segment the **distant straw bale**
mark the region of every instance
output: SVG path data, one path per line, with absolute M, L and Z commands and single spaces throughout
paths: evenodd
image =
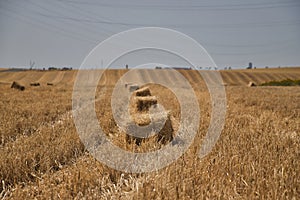
M 36 82 L 34 83 L 30 83 L 30 86 L 40 86 L 40 83 Z
M 131 85 L 133 84 L 131 83 L 125 83 L 125 88 L 126 88 Z
M 21 91 L 24 91 L 25 89 L 25 87 L 20 84 L 19 83 L 14 81 L 11 86 L 11 88 L 17 89 Z
M 249 82 L 248 85 L 248 87 L 253 87 L 258 86 L 253 82 Z
M 132 84 L 134 85 L 129 85 L 129 91 L 132 92 L 140 88 L 139 87 L 137 84 Z

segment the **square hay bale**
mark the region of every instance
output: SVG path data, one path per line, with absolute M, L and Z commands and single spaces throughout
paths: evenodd
M 151 93 L 149 87 L 145 87 L 141 88 L 137 90 L 134 92 L 134 96 L 151 96 Z
M 30 86 L 40 86 L 40 83 L 36 82 L 34 83 L 30 83 Z
M 154 96 L 145 96 L 147 97 L 141 96 L 136 96 L 138 97 L 134 97 L 133 100 L 132 106 L 133 106 L 134 113 L 141 112 L 145 112 L 149 111 L 149 108 L 153 105 L 157 105 L 157 98 Z
M 126 137 L 126 142 L 130 144 L 134 140 L 136 145 L 140 145 L 144 140 L 146 142 L 150 140 L 154 137 L 154 142 L 155 140 L 157 144 L 158 143 L 165 145 L 170 142 L 172 141 L 175 136 L 173 125 L 170 112 L 167 112 L 167 118 L 164 124 L 161 124 L 164 122 L 163 115 L 160 113 L 156 113 L 151 116 L 154 122 L 153 122 L 156 126 L 153 127 L 153 131 L 157 134 L 148 138 L 141 138 L 137 137 L 127 134 Z M 148 115 L 149 121 L 145 122 L 146 121 L 142 121 L 134 122 L 138 125 L 145 125 L 150 124 L 150 117 L 148 113 Z M 134 132 L 130 130 L 136 126 L 134 124 L 130 123 L 127 126 L 127 131 Z M 143 117 L 140 118 L 142 118 L 146 116 L 146 114 L 139 114 Z M 162 127 L 160 130 L 158 129 Z
M 151 123 L 151 119 L 149 114 L 147 113 L 135 113 L 137 114 L 133 114 L 132 117 L 133 121 L 138 125 L 141 126 L 145 126 Z
M 21 91 L 24 91 L 25 89 L 25 87 L 20 84 L 19 83 L 14 81 L 11 86 L 11 88 L 17 89 Z
M 249 82 L 248 85 L 248 87 L 255 87 L 257 85 L 253 82 Z

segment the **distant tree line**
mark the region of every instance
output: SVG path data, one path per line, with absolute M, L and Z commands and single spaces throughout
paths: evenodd
M 54 70 L 60 70 L 65 71 L 72 70 L 72 67 L 65 67 L 61 68 L 53 67 L 49 67 L 48 69 L 49 71 Z

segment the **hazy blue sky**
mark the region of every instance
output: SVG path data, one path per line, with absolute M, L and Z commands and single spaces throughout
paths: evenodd
M 283 66 L 300 65 L 300 0 L 294 0 L 226 0 L 196 0 L 192 1 L 168 0 L 163 1 L 159 0 L 146 1 L 140 0 L 110 0 L 104 1 L 89 0 L 85 1 L 75 0 L 0 0 L 0 66 L 4 67 L 19 66 L 28 66 L 30 60 L 35 61 L 37 66 L 45 67 L 52 66 L 79 66 L 85 57 L 97 44 L 115 33 L 136 27 L 153 26 L 170 28 L 185 33 L 196 40 L 205 47 L 220 68 L 227 66 L 237 67 L 246 65 L 251 61 L 256 67 L 273 66 Z

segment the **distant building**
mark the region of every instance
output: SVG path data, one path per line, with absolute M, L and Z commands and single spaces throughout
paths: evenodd
M 247 68 L 248 69 L 252 69 L 253 67 L 252 62 L 249 62 L 249 64 Z
M 61 70 L 63 71 L 72 70 L 72 67 L 68 68 L 69 67 L 63 67 Z
M 191 67 L 172 67 L 173 69 L 180 70 L 191 70 Z
M 49 67 L 48 70 L 58 70 L 58 68 L 54 67 Z

